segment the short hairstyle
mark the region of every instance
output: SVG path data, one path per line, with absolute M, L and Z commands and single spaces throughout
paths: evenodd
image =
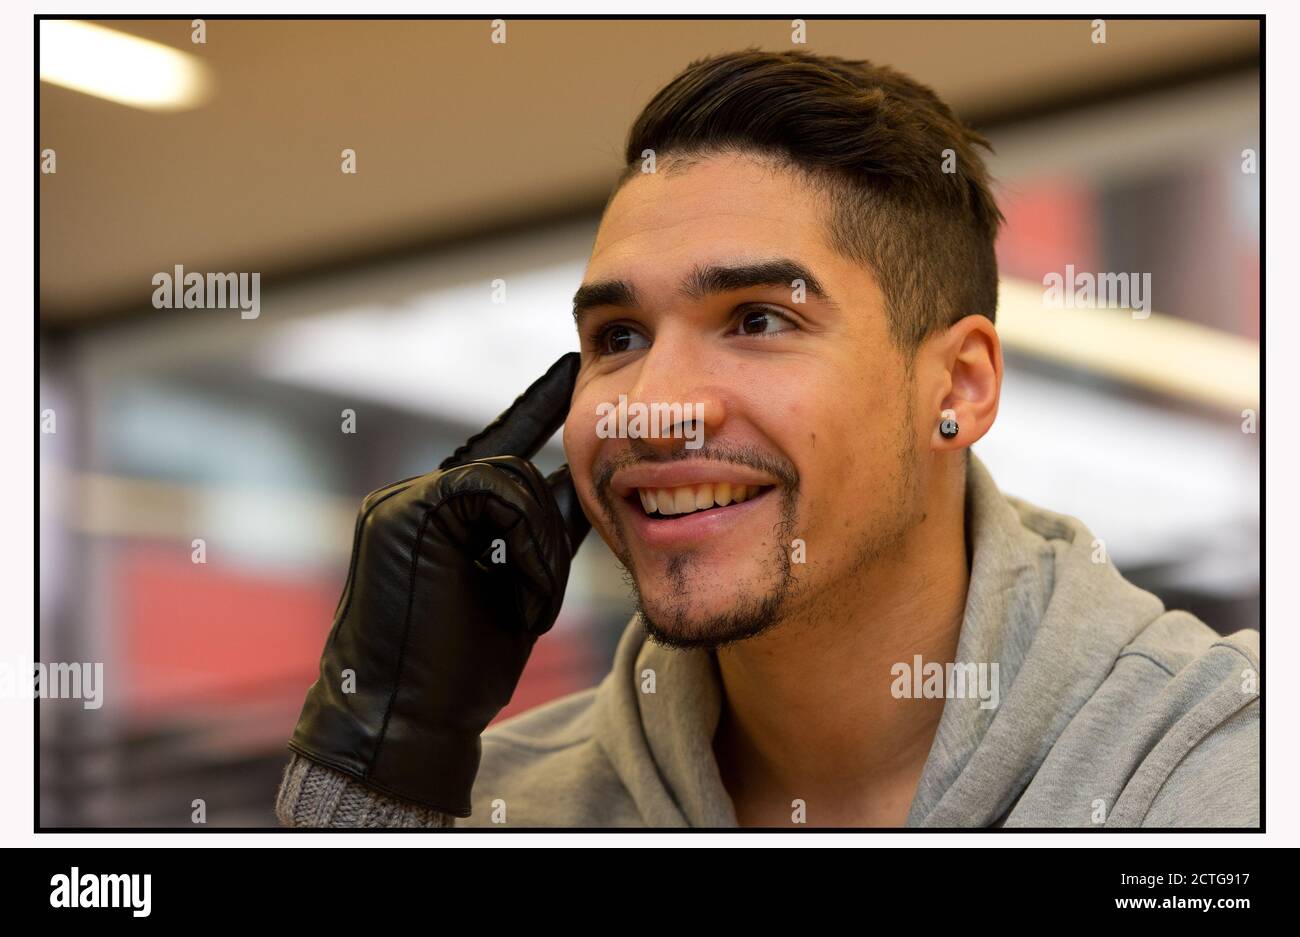
M 676 171 L 710 156 L 733 153 L 765 157 L 794 172 L 827 197 L 829 244 L 844 256 L 873 270 L 885 297 L 891 337 L 910 361 L 924 338 L 972 313 L 995 319 L 998 278 L 994 242 L 1003 217 L 990 190 L 990 179 L 976 147 L 992 150 L 985 138 L 963 124 L 931 89 L 886 66 L 799 51 L 766 52 L 755 48 L 696 60 L 661 89 L 643 109 L 628 133 L 625 168 L 614 191 L 641 171 L 645 150 L 653 150 L 657 170 Z

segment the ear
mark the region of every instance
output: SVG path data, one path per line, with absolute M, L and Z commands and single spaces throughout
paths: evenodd
M 934 451 L 964 450 L 982 437 L 992 425 L 997 415 L 1003 372 L 1003 361 L 1000 341 L 993 323 L 983 315 L 968 315 L 930 340 L 935 343 L 932 351 L 939 363 L 939 380 L 934 384 L 932 444 Z M 959 433 L 949 440 L 940 433 L 941 412 L 945 410 L 954 411 Z

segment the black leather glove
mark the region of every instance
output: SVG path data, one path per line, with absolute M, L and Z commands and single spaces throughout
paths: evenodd
M 321 660 L 320 677 L 309 691 L 289 748 L 303 756 L 349 774 L 371 788 L 459 817 L 471 816 L 470 794 L 480 761 L 480 734 L 511 698 L 536 639 L 552 627 L 562 604 L 572 556 L 589 529 L 565 465 L 545 480 L 530 460 L 566 419 L 580 357 L 571 352 L 560 359 L 505 412 L 430 473 L 410 478 L 368 494 L 359 511 L 349 574 Z

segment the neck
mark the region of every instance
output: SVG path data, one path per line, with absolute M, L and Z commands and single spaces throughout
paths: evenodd
M 764 634 L 716 652 L 725 703 L 713 744 L 723 779 L 732 797 L 741 825 L 788 825 L 794 799 L 804 801 L 810 825 L 903 825 L 942 714 L 943 699 L 895 699 L 891 693 L 894 665 L 920 655 L 925 662 L 950 662 L 955 658 L 969 579 L 964 535 L 964 482 L 938 494 L 893 560 L 861 572 L 837 592 L 818 595 L 815 605 L 790 616 Z

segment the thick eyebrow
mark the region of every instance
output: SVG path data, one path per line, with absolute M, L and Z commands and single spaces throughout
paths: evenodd
M 582 285 L 575 294 L 573 301 L 573 316 L 576 323 L 580 323 L 582 316 L 592 308 L 603 306 L 610 306 L 628 308 L 635 307 L 638 303 L 635 287 L 627 280 L 613 279 Z
M 790 289 L 794 280 L 802 280 L 807 293 L 828 304 L 832 302 L 819 281 L 803 264 L 789 258 L 780 258 L 767 261 L 733 265 L 708 265 L 695 267 L 678 290 L 685 298 L 700 299 L 713 294 L 750 288 L 783 286 Z
M 783 286 L 789 288 L 794 280 L 802 280 L 806 293 L 831 306 L 838 308 L 819 281 L 805 265 L 787 257 L 765 261 L 737 264 L 697 265 L 683 280 L 678 292 L 684 297 L 697 300 L 709 295 L 751 288 Z M 637 305 L 637 294 L 634 286 L 626 280 L 612 279 L 582 285 L 575 294 L 573 302 L 573 315 L 576 324 L 589 309 L 600 306 L 633 307 Z

